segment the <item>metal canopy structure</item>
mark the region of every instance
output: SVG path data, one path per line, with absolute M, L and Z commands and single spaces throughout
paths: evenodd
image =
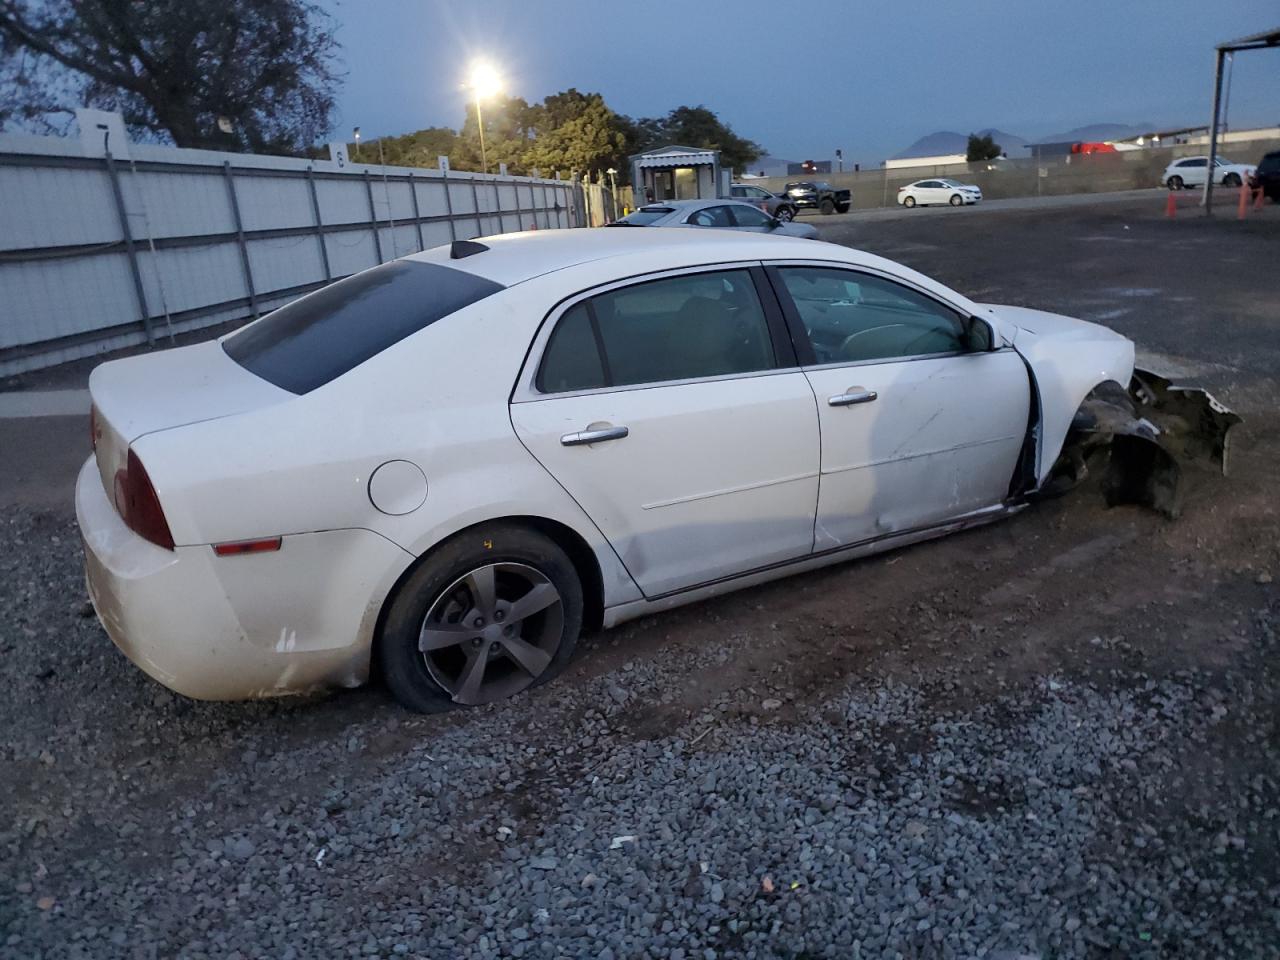
M 1239 51 L 1271 48 L 1280 46 L 1280 27 L 1221 44 L 1216 47 L 1216 59 L 1212 119 L 1209 129 L 1209 148 L 1208 169 L 1202 203 L 1207 214 L 1212 212 L 1212 198 L 1214 186 L 1213 171 L 1216 163 L 1218 138 L 1220 126 L 1221 97 L 1225 62 L 1227 56 Z

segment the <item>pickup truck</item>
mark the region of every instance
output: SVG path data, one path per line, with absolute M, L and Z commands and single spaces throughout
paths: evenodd
M 848 212 L 851 205 L 851 192 L 847 189 L 837 189 L 824 181 L 798 181 L 787 183 L 782 194 L 800 209 L 812 208 L 818 210 L 825 215 Z

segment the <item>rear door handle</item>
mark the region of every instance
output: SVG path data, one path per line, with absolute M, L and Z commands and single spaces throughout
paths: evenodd
M 864 389 L 860 387 L 850 387 L 845 393 L 829 397 L 828 404 L 833 407 L 844 406 L 871 402 L 877 400 L 878 394 L 874 391 Z
M 596 429 L 591 429 L 563 435 L 560 442 L 565 446 L 584 445 L 625 438 L 630 434 L 627 426 L 613 426 Z

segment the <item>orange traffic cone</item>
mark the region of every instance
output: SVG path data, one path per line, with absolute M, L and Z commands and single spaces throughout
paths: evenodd
M 1262 209 L 1264 201 L 1264 193 L 1262 187 L 1259 186 L 1254 189 L 1254 210 L 1258 211 Z
M 1244 220 L 1248 209 L 1249 193 L 1248 187 L 1242 182 L 1239 189 L 1238 220 Z
M 1166 208 L 1166 216 L 1173 219 L 1176 215 L 1176 198 L 1174 193 L 1171 189 L 1168 193 Z

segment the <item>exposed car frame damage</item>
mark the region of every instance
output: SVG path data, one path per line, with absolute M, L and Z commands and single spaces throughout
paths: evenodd
M 1136 503 L 1148 506 L 1173 519 L 1180 515 L 1183 498 L 1183 464 L 1190 463 L 1214 463 L 1225 476 L 1228 471 L 1229 431 L 1242 420 L 1203 389 L 1174 385 L 1170 380 L 1148 371 L 1135 369 L 1127 391 L 1111 380 L 1099 385 L 1088 395 L 1076 413 L 1060 455 L 1038 495 L 1056 496 L 1078 485 L 1089 475 L 1091 468 L 1104 470 L 1101 485 L 1108 504 Z

